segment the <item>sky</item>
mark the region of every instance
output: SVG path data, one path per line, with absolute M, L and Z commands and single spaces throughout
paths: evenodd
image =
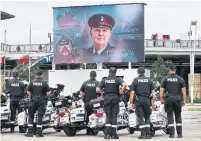
M 0 1 L 0 9 L 8 13 L 15 15 L 14 19 L 0 21 L 0 42 L 3 43 L 5 42 L 5 36 L 4 34 L 6 29 L 6 44 L 29 44 L 30 40 L 29 41 L 30 25 L 31 22 L 32 35 L 31 38 L 31 44 L 45 44 L 49 43 L 48 33 L 53 33 L 53 11 L 52 7 L 59 7 L 80 5 L 88 5 L 109 4 L 122 3 L 122 1 L 114 0 L 110 0 L 106 1 L 102 0 L 87 1 L 83 0 L 78 1 L 74 0 L 58 1 L 25 1 Z M 196 39 L 201 38 L 201 1 L 150 1 L 139 1 L 144 2 L 148 5 L 145 6 L 145 38 L 150 39 L 152 34 L 158 33 L 161 35 L 170 35 L 170 39 L 188 39 L 188 32 L 190 28 L 190 21 L 194 20 L 198 20 L 197 30 L 197 34 Z M 125 0 L 124 3 L 135 2 L 131 1 Z M 194 39 L 194 33 L 195 29 L 192 28 Z

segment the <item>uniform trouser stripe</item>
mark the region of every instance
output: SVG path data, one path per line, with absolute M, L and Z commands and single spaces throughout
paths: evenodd
M 28 124 L 28 127 L 32 127 L 34 125 L 32 124 Z
M 145 125 L 140 125 L 139 127 L 140 129 L 145 128 Z
M 106 124 L 107 127 L 111 127 L 111 124 Z
M 42 128 L 42 125 L 37 125 L 38 128 Z
M 182 124 L 181 123 L 177 123 L 176 126 L 182 126 Z
M 174 127 L 174 124 L 168 124 L 168 127 Z
M 150 127 L 150 124 L 146 124 L 148 125 L 145 125 L 145 127 Z
M 14 124 L 15 122 L 14 121 L 10 121 L 10 124 Z
M 112 125 L 113 128 L 117 128 L 117 125 Z

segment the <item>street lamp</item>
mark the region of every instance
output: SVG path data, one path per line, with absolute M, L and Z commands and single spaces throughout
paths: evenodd
M 48 37 L 50 40 L 50 52 L 51 50 L 51 33 L 48 33 Z M 47 49 L 46 50 L 47 52 Z
M 190 47 L 190 73 L 191 77 L 193 74 L 193 80 L 192 78 L 190 85 L 191 83 L 191 103 L 193 103 L 194 89 L 194 68 L 195 54 L 196 41 L 197 27 L 197 21 L 191 21 L 190 26 L 190 30 L 188 34 L 189 35 Z M 194 45 L 192 49 L 191 39 L 192 33 L 192 29 L 191 31 L 192 26 L 195 26 L 195 32 L 194 43 L 193 41 Z

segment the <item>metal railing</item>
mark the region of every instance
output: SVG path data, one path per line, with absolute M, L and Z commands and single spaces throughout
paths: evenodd
M 168 48 L 190 48 L 194 46 L 194 41 L 196 45 L 195 49 L 196 48 L 201 48 L 201 40 L 195 40 L 197 41 L 191 40 L 191 42 L 188 40 L 154 40 L 145 39 L 144 46 L 145 44 L 145 48 L 157 48 L 161 47 Z M 53 43 L 45 44 L 41 44 L 42 48 L 43 49 L 39 49 L 40 44 L 32 44 L 30 50 L 30 45 L 28 44 L 19 45 L 20 47 L 20 51 L 17 51 L 17 49 L 18 45 L 10 45 L 1 43 L 1 47 L 0 49 L 1 51 L 5 51 L 9 53 L 25 53 L 32 51 L 30 52 L 35 52 L 40 53 L 38 52 L 45 53 L 49 53 L 53 52 Z
M 19 49 L 20 48 L 18 51 L 18 45 L 12 45 L 1 43 L 0 51 L 1 49 L 1 51 L 5 51 L 9 53 L 25 53 L 29 52 L 34 53 L 41 53 L 39 52 L 44 53 L 53 52 L 53 43 L 50 44 L 32 44 L 30 49 L 30 45 L 28 44 L 19 45 Z M 39 45 L 40 47 L 40 45 L 43 47 L 40 49 Z

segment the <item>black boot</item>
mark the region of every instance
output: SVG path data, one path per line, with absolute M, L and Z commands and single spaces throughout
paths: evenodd
M 177 134 L 178 136 L 176 137 L 181 138 L 183 137 L 182 134 L 182 126 L 176 126 Z
M 170 134 L 169 137 L 170 138 L 174 138 L 175 129 L 174 126 L 170 126 L 172 127 L 168 127 L 168 133 Z
M 111 139 L 119 139 L 119 136 L 117 134 L 117 128 L 116 127 L 112 127 L 112 130 Z
M 104 139 L 110 139 L 111 133 L 111 127 L 107 127 L 107 125 L 104 130 L 105 130 L 105 135 Z
M 37 129 L 36 132 L 36 137 L 44 137 L 44 135 L 42 133 L 42 128 L 40 127 L 35 128 Z
M 147 127 L 145 128 L 146 132 L 146 139 L 152 139 L 151 133 L 150 130 L 151 132 L 150 127 Z
M 14 125 L 15 124 L 10 124 L 10 133 L 14 133 L 14 127 L 15 129 Z
M 86 135 L 90 135 L 90 128 L 88 126 L 87 128 L 86 132 L 87 130 Z
M 33 127 L 28 127 L 28 132 L 24 135 L 27 137 L 33 137 Z
M 145 128 L 141 128 L 140 131 L 141 129 L 141 135 L 137 138 L 140 139 L 146 139 L 146 132 Z

